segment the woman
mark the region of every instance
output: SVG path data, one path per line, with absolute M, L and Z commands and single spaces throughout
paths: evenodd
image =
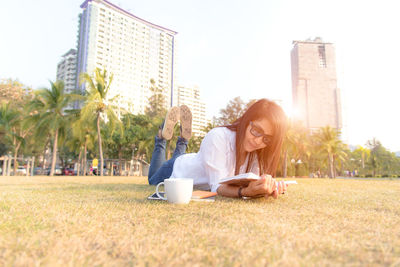
M 286 185 L 280 181 L 276 187 L 276 181 L 271 176 L 275 175 L 279 160 L 281 149 L 286 127 L 286 117 L 282 109 L 275 103 L 266 99 L 261 99 L 250 106 L 242 116 L 230 125 L 213 128 L 204 138 L 198 153 L 184 154 L 191 134 L 191 117 L 190 110 L 185 106 L 171 108 L 167 115 L 163 128 L 155 139 L 155 146 L 149 172 L 149 183 L 155 185 L 167 178 L 193 178 L 195 187 L 203 189 L 210 189 L 220 195 L 228 197 L 250 197 L 262 195 L 266 197 L 272 196 L 276 198 L 286 191 Z M 219 184 L 220 179 L 247 172 L 252 172 L 259 175 L 263 178 L 249 183 L 245 188 L 231 185 Z M 172 137 L 173 127 L 177 121 L 180 113 L 181 135 L 178 139 L 175 152 L 170 160 L 165 161 L 165 148 L 166 140 Z

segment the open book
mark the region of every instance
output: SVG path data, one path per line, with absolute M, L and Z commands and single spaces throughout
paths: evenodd
M 261 179 L 261 177 L 253 173 L 249 172 L 249 173 L 240 174 L 232 177 L 228 177 L 221 179 L 219 183 L 222 184 L 234 185 L 246 187 L 251 181 L 255 181 L 256 180 Z M 284 181 L 286 185 L 287 184 L 297 184 L 297 181 Z

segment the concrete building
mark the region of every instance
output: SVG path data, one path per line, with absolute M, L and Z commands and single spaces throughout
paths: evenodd
M 319 37 L 313 40 L 299 41 L 293 41 L 293 48 L 291 52 L 292 91 L 294 108 L 298 117 L 308 129 L 313 130 L 321 127 L 330 126 L 337 129 L 342 129 L 342 116 L 340 91 L 337 87 L 335 49 L 333 44 L 324 42 Z
M 74 49 L 70 49 L 69 51 L 62 56 L 62 60 L 58 63 L 57 68 L 57 80 L 61 80 L 65 83 L 64 84 L 65 93 L 72 93 L 77 88 L 76 85 L 76 71 L 77 55 L 77 51 Z
M 204 134 L 202 131 L 203 127 L 207 126 L 206 111 L 205 102 L 202 101 L 199 87 L 195 86 L 188 86 L 178 85 L 176 91 L 174 105 L 178 106 L 184 104 L 188 106 L 191 110 L 192 114 L 192 130 L 194 135 L 200 135 Z
M 114 79 L 111 85 L 109 97 L 119 96 L 116 104 L 135 114 L 144 112 L 148 102 L 150 83 L 150 79 L 155 79 L 157 87 L 162 88 L 167 100 L 167 108 L 172 104 L 174 83 L 174 49 L 176 32 L 137 17 L 129 12 L 105 0 L 87 0 L 80 6 L 83 10 L 80 16 L 78 46 L 77 74 L 84 72 L 92 74 L 95 68 L 105 69 L 114 75 Z M 82 85 L 80 90 L 85 90 Z

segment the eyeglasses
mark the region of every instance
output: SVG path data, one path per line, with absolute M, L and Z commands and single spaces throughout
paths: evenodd
M 264 144 L 268 146 L 269 145 L 271 144 L 273 136 L 271 135 L 264 134 L 264 132 L 258 127 L 254 125 L 252 121 L 250 121 L 250 127 L 251 125 L 250 132 L 254 137 L 263 137 L 262 140 Z

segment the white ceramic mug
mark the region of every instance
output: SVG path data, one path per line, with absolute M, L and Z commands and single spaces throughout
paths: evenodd
M 171 203 L 176 204 L 185 204 L 189 203 L 192 195 L 193 189 L 193 179 L 185 178 L 169 178 L 158 184 L 156 188 L 156 193 L 158 197 Z M 159 186 L 164 184 L 165 194 L 166 197 L 162 197 L 159 193 Z

